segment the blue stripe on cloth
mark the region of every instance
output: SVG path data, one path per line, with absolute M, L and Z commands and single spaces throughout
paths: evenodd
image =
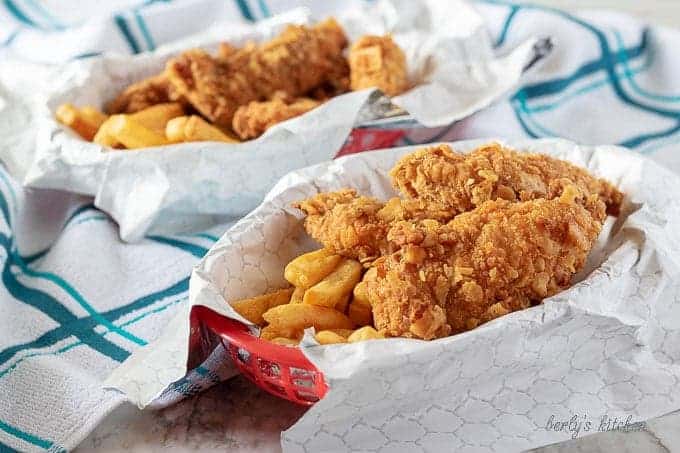
M 29 358 L 43 356 L 54 356 L 68 351 L 78 346 L 85 345 L 82 341 L 77 340 L 54 351 L 46 351 L 42 350 L 29 353 L 20 357 L 10 366 L 0 372 L 0 378 L 11 372 L 19 366 L 23 362 Z M 186 296 L 184 296 L 140 315 L 119 325 L 122 327 L 126 327 L 134 324 L 146 318 L 151 315 L 161 312 L 173 306 L 182 301 L 187 300 Z M 103 336 L 107 335 L 111 331 L 107 330 L 99 334 Z
M 20 22 L 31 27 L 37 27 L 37 24 L 32 20 L 20 9 L 17 6 L 13 0 L 3 0 L 5 7 L 9 12 L 12 16 Z
M 239 8 L 244 18 L 250 21 L 254 21 L 255 20 L 253 15 L 247 3 L 247 0 L 235 0 L 237 5 Z
M 75 55 L 70 58 L 73 60 L 90 58 L 99 56 L 103 53 L 101 52 L 96 51 L 92 51 L 90 52 L 86 52 Z
M 128 26 L 127 22 L 123 16 L 119 14 L 117 14 L 114 19 L 117 26 L 129 45 L 131 51 L 135 54 L 140 53 L 141 50 L 140 47 Z
M 49 449 L 55 444 L 51 441 L 43 439 L 37 436 L 26 432 L 8 424 L 0 420 L 0 430 L 1 430 L 13 436 L 26 442 L 44 449 Z
M 62 278 L 52 272 L 37 271 L 30 268 L 24 263 L 18 255 L 14 255 L 12 260 L 21 270 L 25 275 L 46 280 L 51 282 L 58 286 L 80 305 L 85 311 L 102 325 L 126 339 L 138 345 L 146 345 L 145 341 L 126 331 L 115 326 L 97 312 L 76 289 Z
M 142 15 L 140 14 L 139 10 L 134 10 L 134 14 L 136 22 L 143 36 L 146 43 L 147 49 L 151 51 L 155 50 L 156 46 L 151 34 Z
M 217 242 L 219 239 L 218 237 L 211 235 L 207 233 L 198 233 L 193 235 L 193 236 L 203 238 L 209 240 L 213 242 Z
M 271 14 L 265 0 L 258 0 L 259 7 L 262 14 L 264 18 L 267 18 L 271 16 Z
M 147 236 L 147 239 L 153 240 L 153 241 L 178 248 L 193 255 L 198 258 L 202 258 L 208 251 L 208 249 L 195 244 L 190 243 L 182 241 L 177 239 L 158 236 Z
M 50 28 L 56 30 L 62 30 L 66 27 L 58 20 L 45 8 L 42 6 L 41 2 L 37 2 L 33 0 L 22 0 L 27 4 L 36 12 L 46 20 Z
M 499 47 L 505 42 L 507 35 L 509 29 L 513 19 L 520 9 L 517 5 L 512 5 L 503 25 L 495 44 L 494 47 Z
M 1 44 L 0 42 L 0 47 L 9 47 L 19 34 L 20 30 L 14 30 Z
M 619 56 L 619 60 L 624 68 L 624 73 L 632 88 L 636 93 L 648 99 L 663 102 L 672 102 L 670 103 L 680 102 L 680 95 L 664 95 L 650 92 L 639 86 L 635 80 L 633 71 L 629 67 L 627 55 L 620 52 L 617 55 Z M 618 45 L 621 49 L 624 45 L 623 39 L 621 33 L 617 30 L 613 31 Z M 651 66 L 651 58 L 648 59 Z
M 48 347 L 56 343 L 73 335 L 81 339 L 84 343 L 89 344 L 87 341 L 82 340 L 81 336 L 97 335 L 93 330 L 98 324 L 92 316 L 77 319 L 71 322 L 67 325 L 61 325 L 45 333 L 36 340 L 22 344 L 13 346 L 4 350 L 0 351 L 0 365 L 6 362 L 17 353 L 22 350 Z M 159 291 L 140 298 L 130 303 L 108 311 L 102 312 L 101 315 L 108 320 L 112 322 L 128 314 L 142 309 L 160 300 L 178 295 L 188 290 L 189 277 L 187 277 L 170 286 Z M 125 355 L 120 361 L 124 360 L 129 354 L 127 351 L 123 351 Z
M 45 292 L 26 286 L 17 280 L 10 270 L 10 263 L 12 260 L 8 258 L 6 263 L 2 271 L 2 281 L 8 292 L 16 299 L 27 305 L 31 306 L 39 310 L 62 326 L 64 326 L 70 331 L 69 335 L 75 335 L 94 349 L 114 360 L 121 361 L 127 357 L 128 353 L 126 350 L 111 342 L 98 337 L 91 332 L 84 332 L 72 331 L 70 328 L 74 322 L 78 321 L 77 317 L 69 311 L 54 298 Z M 3 244 L 8 249 L 7 239 L 4 235 L 0 235 L 0 240 Z M 4 357 L 0 352 L 0 363 L 2 363 Z

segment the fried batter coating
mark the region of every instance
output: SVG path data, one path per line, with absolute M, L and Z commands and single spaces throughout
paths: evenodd
M 130 85 L 106 106 L 106 111 L 111 114 L 126 113 L 135 113 L 157 104 L 182 100 L 181 96 L 173 90 L 167 78 L 163 73 Z
M 245 72 L 235 67 L 227 61 L 214 58 L 205 51 L 198 49 L 192 49 L 168 61 L 166 68 L 166 73 L 169 80 L 175 90 L 180 93 L 204 116 L 214 123 L 220 126 L 230 127 L 234 113 L 239 106 L 258 98 L 257 91 L 247 76 Z
M 285 92 L 277 92 L 271 100 L 262 102 L 258 102 L 254 101 L 237 109 L 232 122 L 232 127 L 235 133 L 242 139 L 246 140 L 258 137 L 273 125 L 301 115 L 319 106 L 321 102 L 307 98 L 292 98 L 287 96 Z
M 352 45 L 349 55 L 351 89 L 355 91 L 376 86 L 386 94 L 392 96 L 400 94 L 408 89 L 408 81 L 405 56 L 403 52 L 389 35 L 382 36 L 368 35 L 362 37 Z
M 451 211 L 432 204 L 427 204 L 417 200 L 403 200 L 395 197 L 384 203 L 370 197 L 360 196 L 352 188 L 334 192 L 322 193 L 293 205 L 306 213 L 305 228 L 308 234 L 328 248 L 338 254 L 368 263 L 388 251 L 387 232 L 393 223 L 404 220 L 436 219 L 446 221 L 452 218 Z
M 291 24 L 278 36 L 269 42 L 258 45 L 252 44 L 238 50 L 222 44 L 217 59 L 197 49 L 184 53 L 168 62 L 166 69 L 169 81 L 201 114 L 218 125 L 229 127 L 239 106 L 255 101 L 269 99 L 278 91 L 283 91 L 294 97 L 301 96 L 335 77 L 337 63 L 347 42 L 342 28 L 331 18 L 312 27 Z
M 554 198 L 561 195 L 565 186 L 571 184 L 577 186 L 584 195 L 596 193 L 607 206 L 607 214 L 618 215 L 623 196 L 621 192 L 608 182 L 593 176 L 585 170 L 562 160 L 543 155 L 517 152 L 494 143 L 479 148 L 468 154 L 454 153 L 448 145 L 441 145 L 425 148 L 403 157 L 391 171 L 393 185 L 407 197 L 436 202 L 447 206 L 459 213 L 471 210 L 488 200 L 501 199 L 512 201 L 526 201 L 538 198 Z
M 421 222 L 399 222 L 390 229 L 387 239 L 399 250 L 376 261 L 377 272 L 367 282 L 367 290 L 372 305 L 376 328 L 391 336 L 402 336 L 426 339 L 436 338 L 468 330 L 494 318 L 529 306 L 555 294 L 569 285 L 571 277 L 583 267 L 587 256 L 601 229 L 602 223 L 575 200 L 576 188 L 570 186 L 563 197 L 550 200 L 540 199 L 516 203 L 504 200 L 487 201 L 471 211 L 459 215 L 445 225 L 429 219 Z

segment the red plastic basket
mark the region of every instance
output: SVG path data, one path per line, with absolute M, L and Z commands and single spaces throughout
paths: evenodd
M 311 405 L 322 398 L 328 389 L 322 374 L 302 353 L 298 348 L 278 345 L 254 336 L 246 325 L 221 315 L 205 307 L 195 306 L 192 310 L 192 334 L 195 328 L 194 322 L 197 321 L 219 337 L 240 372 L 261 388 L 274 395 L 302 405 Z

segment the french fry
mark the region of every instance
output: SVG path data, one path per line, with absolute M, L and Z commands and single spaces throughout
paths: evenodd
M 262 315 L 269 309 L 282 304 L 288 303 L 293 292 L 293 288 L 286 288 L 256 297 L 231 302 L 230 304 L 234 310 L 250 322 L 261 326 L 264 322 Z
M 290 304 L 280 305 L 265 312 L 263 316 L 264 320 L 271 324 L 272 329 L 281 329 L 302 330 L 309 327 L 314 327 L 317 331 L 333 329 L 347 329 L 353 327 L 352 323 L 348 317 L 334 309 L 326 307 L 312 305 L 304 304 Z
M 143 109 L 129 116 L 135 121 L 160 135 L 165 135 L 166 124 L 173 119 L 184 115 L 184 111 L 180 103 L 162 103 Z
M 110 133 L 108 123 L 105 121 L 99 128 L 97 132 L 94 137 L 93 142 L 101 145 L 113 148 L 120 148 L 124 146 Z
M 358 298 L 355 296 L 352 301 L 349 305 L 348 310 L 348 315 L 354 324 L 358 326 L 364 326 L 371 325 L 373 320 L 372 315 L 372 308 L 370 304 L 364 299 Z
M 108 133 L 127 148 L 132 149 L 165 145 L 169 143 L 165 136 L 161 135 L 142 125 L 131 118 L 131 115 L 112 115 L 101 127 L 106 127 Z
M 275 338 L 301 338 L 303 333 L 302 329 L 293 329 L 285 328 L 269 325 L 260 330 L 260 338 L 271 341 Z
M 380 332 L 376 331 L 373 327 L 369 326 L 364 326 L 354 331 L 346 340 L 350 343 L 374 339 L 379 339 L 386 338 Z
M 92 124 L 96 125 L 98 129 L 104 121 L 108 118 L 108 116 L 92 106 L 85 106 L 80 108 L 80 112 L 83 117 Z
M 308 288 L 316 284 L 333 271 L 338 265 L 342 259 L 341 256 L 333 253 L 327 249 L 323 248 L 318 250 L 301 255 L 294 259 L 285 267 L 284 276 L 290 283 L 297 287 L 304 288 Z
M 335 307 L 347 300 L 348 296 L 359 281 L 363 268 L 359 262 L 349 259 L 345 259 L 339 264 L 337 268 L 317 284 L 308 289 L 305 293 L 303 301 L 306 304 L 330 307 Z
M 165 129 L 165 134 L 168 139 L 173 142 L 212 141 L 235 143 L 239 143 L 239 140 L 229 136 L 217 127 L 212 125 L 197 115 L 177 117 L 167 123 Z
M 299 343 L 299 341 L 295 339 L 283 337 L 277 337 L 270 340 L 273 343 L 286 346 L 297 346 Z
M 323 345 L 328 344 L 347 343 L 347 338 L 336 333 L 330 330 L 324 330 L 316 333 L 315 337 L 318 342 Z
M 353 330 L 351 329 L 328 329 L 328 330 L 341 336 L 345 338 L 349 337 L 353 332 Z
M 342 299 L 338 302 L 336 304 L 334 307 L 337 310 L 343 313 L 347 313 L 347 309 L 350 301 L 350 294 L 346 294 L 348 295 Z
M 188 116 L 181 116 L 172 119 L 168 121 L 165 127 L 165 135 L 168 140 L 173 143 L 177 143 L 185 141 L 184 129 L 189 118 Z
M 98 129 L 98 125 L 92 122 L 76 108 L 71 104 L 67 103 L 59 106 L 55 114 L 56 119 L 61 123 L 69 127 L 73 130 L 85 140 L 92 141 Z
M 304 294 L 306 290 L 305 289 L 300 287 L 296 287 L 291 296 L 290 304 L 291 303 L 302 303 L 303 301 Z

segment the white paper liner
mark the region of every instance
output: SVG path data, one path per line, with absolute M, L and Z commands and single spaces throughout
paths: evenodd
M 311 21 L 304 9 L 295 11 L 252 25 L 221 24 L 196 37 L 134 57 L 110 55 L 72 63 L 49 71 L 42 77 L 32 74 L 26 97 L 15 96 L 13 109 L 0 111 L 2 122 L 14 124 L 8 136 L 0 137 L 0 147 L 13 167 L 22 168 L 35 148 L 35 157 L 23 181 L 31 187 L 65 190 L 95 196 L 95 205 L 110 214 L 120 225 L 120 237 L 126 241 L 138 240 L 147 232 L 174 233 L 206 227 L 218 222 L 241 217 L 257 206 L 268 189 L 288 171 L 334 158 L 357 121 L 374 118 L 381 113 L 368 100 L 373 90 L 344 94 L 301 116 L 273 127 L 259 139 L 240 144 L 192 143 L 132 151 L 110 151 L 96 144 L 85 142 L 54 120 L 54 112 L 61 103 L 101 106 L 130 83 L 160 72 L 168 58 L 180 50 L 199 45 L 213 51 L 220 40 L 241 44 L 249 39 L 262 40 L 270 38 L 287 23 L 303 23 Z M 384 0 L 338 17 L 352 41 L 365 33 L 391 33 L 406 53 L 411 77 L 417 87 L 392 100 L 422 124 L 428 126 L 442 126 L 469 115 L 496 100 L 516 84 L 529 57 L 535 40 L 529 39 L 503 57 L 495 57 L 481 17 L 466 2 Z M 0 81 L 9 86 L 15 85 L 12 79 L 25 77 L 34 70 L 30 68 L 1 74 Z M 46 92 L 30 93 L 46 86 Z
M 498 141 L 517 149 L 543 153 L 568 160 L 618 185 L 625 193 L 624 209 L 617 219 L 609 218 L 583 272 L 572 287 L 537 306 L 502 317 L 469 332 L 430 342 L 392 339 L 342 345 L 318 346 L 308 335 L 302 345 L 304 352 L 323 373 L 331 391 L 282 436 L 284 451 L 481 451 L 519 451 L 569 439 L 574 432 L 545 429 L 549 420 L 569 421 L 573 416 L 592 422 L 589 431 L 582 425 L 578 437 L 598 431 L 604 416 L 637 422 L 680 409 L 680 178 L 634 152 L 611 146 L 580 146 L 558 138 L 528 141 Z M 320 192 L 353 186 L 361 193 L 384 199 L 394 195 L 387 174 L 398 158 L 417 147 L 409 147 L 349 156 L 290 173 L 275 186 L 258 208 L 227 232 L 196 267 L 190 282 L 190 303 L 209 307 L 229 317 L 241 319 L 226 302 L 253 296 L 284 285 L 283 268 L 294 256 L 317 247 L 302 230 L 302 214 L 291 207 L 291 203 Z M 189 328 L 187 307 L 156 342 L 132 355 L 106 382 L 141 407 L 150 403 L 170 384 L 186 374 Z M 467 151 L 490 139 L 453 143 L 455 150 Z

